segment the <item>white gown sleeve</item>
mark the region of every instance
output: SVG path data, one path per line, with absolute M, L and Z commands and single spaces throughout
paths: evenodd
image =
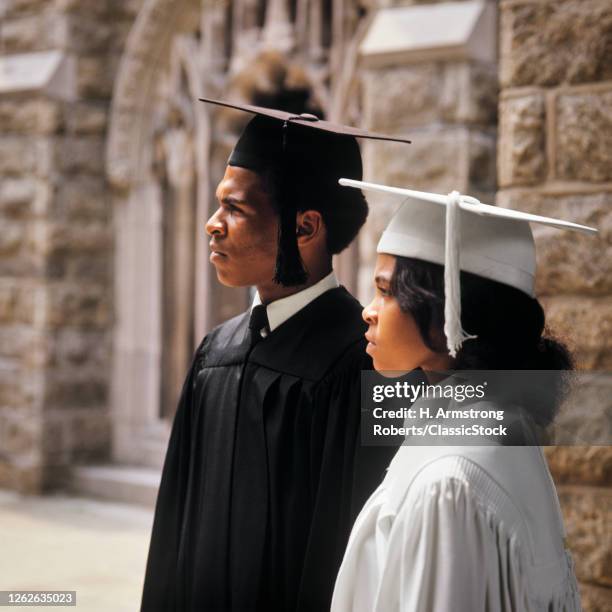
M 444 479 L 413 488 L 400 507 L 388 540 L 388 548 L 373 609 L 377 612 L 491 612 L 528 609 L 527 596 L 514 540 L 485 508 L 478 504 L 467 483 L 454 478 Z

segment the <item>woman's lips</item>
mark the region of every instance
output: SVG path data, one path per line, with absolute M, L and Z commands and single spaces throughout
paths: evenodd
M 366 352 L 367 352 L 375 347 L 376 345 L 372 338 L 366 332 L 365 337 L 368 342 L 368 344 L 366 348 Z

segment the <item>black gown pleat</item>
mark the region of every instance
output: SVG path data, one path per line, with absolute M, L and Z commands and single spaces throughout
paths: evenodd
M 157 501 L 142 600 L 142 610 L 229 612 L 247 610 L 321 612 L 329 609 L 333 587 L 353 521 L 366 500 L 379 483 L 396 449 L 392 447 L 363 447 L 360 443 L 360 370 L 372 368 L 365 350 L 360 304 L 342 287 L 324 293 L 252 347 L 248 327 L 248 312 L 221 325 L 206 336 L 195 356 L 181 395 L 170 438 Z

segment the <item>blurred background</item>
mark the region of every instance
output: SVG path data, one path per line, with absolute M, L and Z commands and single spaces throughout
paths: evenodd
M 450 2 L 359 0 L 0 0 L 0 489 L 0 540 L 5 544 L 0 565 L 0 588 L 80 588 L 83 609 L 134 609 L 138 607 L 152 511 L 176 400 L 194 348 L 209 329 L 248 306 L 248 291 L 221 287 L 209 263 L 204 223 L 216 206 L 214 192 L 235 139 L 248 117 L 211 108 L 197 101 L 199 95 L 288 108 L 300 103 L 332 120 L 413 139 L 413 145 L 363 142 L 365 180 L 444 193 L 454 189 L 489 202 L 599 227 L 597 239 L 535 227 L 539 262 L 538 295 L 546 307 L 550 329 L 573 347 L 581 370 L 612 370 L 612 3 L 608 0 L 470 0 Z M 612 610 L 612 446 L 547 448 L 547 456 L 558 488 L 586 611 Z M 371 215 L 357 242 L 335 262 L 341 281 L 364 302 L 369 298 L 376 243 L 395 205 L 370 196 Z M 612 389 L 597 390 L 605 405 L 590 426 L 612 429 Z M 99 590 L 115 588 L 115 606 L 99 596 Z

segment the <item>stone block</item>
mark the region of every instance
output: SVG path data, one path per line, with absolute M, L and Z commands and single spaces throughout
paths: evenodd
M 468 163 L 468 188 L 467 193 L 479 198 L 486 202 L 493 201 L 496 187 L 496 166 L 497 158 L 496 137 L 493 132 L 485 132 L 474 130 L 470 132 L 467 163 Z
M 142 7 L 144 0 L 108 0 L 108 10 L 112 13 L 134 19 Z
M 110 47 L 113 40 L 113 22 L 106 19 L 104 3 L 88 2 L 92 5 L 89 9 L 81 2 L 77 12 L 59 7 L 50 7 L 47 1 L 45 8 L 21 15 L 16 15 L 4 21 L 0 39 L 3 43 L 5 52 L 12 53 L 56 49 L 70 50 L 79 54 L 92 53 L 105 53 Z
M 607 588 L 599 587 L 584 583 L 585 584 L 580 584 L 581 605 L 584 612 L 612 612 L 612 588 Z
M 107 52 L 112 41 L 113 23 L 107 21 L 102 17 L 94 15 L 90 12 L 70 13 L 66 14 L 67 25 L 69 38 L 69 45 L 71 49 L 80 54 L 93 53 L 103 53 Z
M 134 24 L 134 20 L 130 18 L 124 18 L 123 20 L 114 22 L 114 26 L 112 32 L 112 39 L 110 47 L 113 53 L 121 54 L 125 49 L 126 43 Z
M 95 375 L 94 371 L 81 372 L 76 370 L 68 371 L 49 369 L 47 373 L 47 378 L 44 397 L 45 407 L 52 409 L 85 409 L 105 405 L 108 400 L 109 392 L 109 384 L 107 380 Z
M 105 461 L 109 459 L 112 435 L 110 416 L 107 410 L 81 410 L 71 415 L 70 424 L 70 450 L 73 461 L 78 462 Z
M 493 125 L 497 124 L 498 95 L 497 64 L 492 64 L 475 62 L 454 64 L 449 62 L 444 64 L 444 87 L 440 95 L 441 111 L 441 118 L 446 121 L 456 123 L 464 123 L 480 125 Z
M 10 281 L 2 281 L 0 284 L 0 323 L 12 322 L 16 314 L 16 306 L 18 302 L 18 296 L 19 294 L 18 287 Z
M 609 60 L 609 52 L 612 41 L 612 5 L 606 0 L 547 0 L 528 3 L 509 3 L 502 5 L 501 20 L 501 38 L 500 79 L 503 87 L 535 85 L 549 86 L 561 83 L 577 83 L 603 81 L 612 78 L 612 65 Z
M 59 169 L 64 172 L 82 172 L 94 174 L 104 174 L 105 154 L 104 139 L 98 136 L 90 136 L 70 137 L 58 139 L 56 143 L 56 162 Z
M 40 24 L 42 20 L 39 16 L 31 16 L 8 19 L 4 18 L 2 22 L 2 29 L 0 32 L 0 39 L 3 49 L 6 53 L 13 53 L 24 52 L 49 48 L 45 44 L 41 44 L 40 35 L 41 28 Z
M 577 447 L 551 446 L 544 449 L 548 464 L 556 484 L 576 484 L 602 486 L 612 486 L 612 446 L 597 446 Z
M 574 559 L 577 577 L 582 581 L 601 586 L 612 586 L 612 533 L 610 529 L 612 522 L 612 490 L 603 488 L 576 486 L 559 486 L 558 491 L 566 527 L 569 546 Z
M 33 174 L 43 177 L 49 176 L 53 166 L 53 150 L 52 139 L 42 137 L 38 138 L 8 135 L 4 135 L 0 140 L 0 175 L 24 175 Z
M 612 310 L 609 305 L 609 297 L 599 298 L 592 298 L 568 296 L 541 298 L 546 315 L 547 328 L 551 330 L 553 334 L 566 341 L 576 357 L 578 369 L 595 370 L 612 370 Z
M 13 221 L 2 220 L 2 231 L 0 231 L 0 257 L 5 257 L 14 254 L 21 249 L 25 241 L 25 230 L 24 223 Z
M 40 415 L 34 410 L 29 409 L 11 410 L 5 408 L 0 413 L 1 430 L 2 442 L 1 447 L 4 454 L 11 456 L 15 456 L 25 454 L 38 447 L 40 442 L 41 432 L 41 426 Z
M 38 99 L 27 100 L 19 99 L 0 100 L 0 131 L 7 133 L 13 132 L 18 133 L 49 134 L 55 132 L 61 128 L 61 109 L 58 103 L 50 100 Z
M 537 94 L 503 100 L 500 103 L 499 159 L 498 170 L 499 183 L 501 187 L 513 185 L 530 184 L 538 183 L 545 179 L 547 170 L 546 150 L 545 111 L 544 99 L 542 95 Z
M 6 257 L 0 257 L 0 276 L 18 278 L 22 280 L 33 278 L 39 278 L 45 273 L 45 263 L 40 261 L 29 253 L 22 251 Z
M 29 14 L 40 13 L 43 9 L 47 8 L 49 4 L 48 0 L 5 0 L 4 5 L 4 12 L 2 16 L 6 19 Z
M 11 490 L 16 488 L 15 479 L 15 471 L 13 467 L 9 462 L 4 456 L 0 454 L 0 488 L 5 489 Z
M 363 84 L 364 114 L 364 124 L 368 129 L 397 134 L 415 126 L 424 125 L 439 120 L 439 107 L 440 93 L 443 87 L 443 71 L 441 65 L 436 63 L 426 64 L 365 72 Z
M 35 171 L 37 166 L 36 149 L 32 140 L 18 136 L 10 136 L 4 135 L 0 141 L 0 174 L 27 174 Z
M 612 148 L 612 89 L 607 91 L 567 94 L 559 95 L 556 101 L 557 107 L 556 138 L 556 173 L 559 178 L 568 180 L 601 181 L 612 181 L 612 166 L 610 152 Z M 612 31 L 612 14 L 611 16 L 611 33 Z
M 75 281 L 96 282 L 104 285 L 110 288 L 112 284 L 113 269 L 113 265 L 110 252 L 104 253 L 92 253 L 80 254 L 76 256 L 68 251 L 55 252 L 48 257 L 46 269 L 48 279 L 62 279 L 70 281 Z
M 2 220 L 3 229 L 0 233 L 0 276 L 17 276 L 21 277 L 30 276 L 38 276 L 44 273 L 45 267 L 45 260 L 37 250 L 37 245 L 44 243 L 43 224 L 35 221 L 30 222 Z
M 21 361 L 8 359 L 3 361 L 0 371 L 0 408 L 5 408 L 13 412 L 32 410 L 40 405 L 44 383 L 43 372 L 39 369 L 27 369 Z
M 65 107 L 65 120 L 67 132 L 71 134 L 99 134 L 105 132 L 107 126 L 108 116 L 107 117 L 108 109 L 106 104 L 79 102 Z
M 49 10 L 43 10 L 35 13 L 3 20 L 0 32 L 0 41 L 4 53 L 17 53 L 66 48 L 69 38 L 67 23 L 63 15 Z
M 89 366 L 98 371 L 103 371 L 109 367 L 111 356 L 111 335 L 105 331 L 94 331 L 78 329 L 58 329 L 50 337 L 47 365 L 57 369 L 65 369 L 78 368 Z
M 41 447 L 41 451 L 46 464 L 58 464 L 67 463 L 70 458 L 70 439 L 71 435 L 70 426 L 70 415 L 60 411 L 45 411 L 42 424 Z
M 480 131 L 457 127 L 437 130 L 424 130 L 414 134 L 414 142 L 410 145 L 385 142 L 367 142 L 363 146 L 365 164 L 365 175 L 376 182 L 446 193 L 454 189 L 479 196 L 473 192 L 494 184 L 495 150 L 495 136 Z M 470 185 L 470 176 L 478 178 L 480 185 Z M 491 174 L 487 181 L 486 174 Z
M 432 62 L 421 64 L 367 71 L 364 76 L 364 124 L 370 129 L 390 133 L 408 133 L 411 128 L 442 122 L 461 124 L 495 125 L 497 109 L 497 86 L 496 73 L 491 66 L 472 62 L 444 63 Z
M 21 383 L 21 377 L 19 372 L 17 363 L 11 364 L 6 359 L 3 364 L 4 368 L 0 369 L 0 408 L 5 407 L 9 407 L 12 411 L 27 404 L 27 399 Z
M 578 295 L 602 296 L 612 294 L 612 193 L 564 195 L 549 195 L 517 190 L 500 192 L 497 199 L 498 204 L 540 215 L 555 217 L 598 228 L 599 235 L 590 236 L 568 231 L 563 231 L 534 224 L 532 228 L 536 242 L 538 265 L 536 284 L 536 293 L 540 296 L 569 294 Z
M 97 98 L 110 99 L 112 95 L 114 83 L 114 78 L 118 61 L 105 55 L 80 56 L 77 61 L 77 90 L 80 97 L 85 98 Z
M 39 333 L 37 330 L 21 325 L 11 325 L 7 326 L 0 326 L 0 358 L 5 364 L 9 358 L 14 364 L 21 365 L 20 362 L 26 358 L 28 354 L 35 350 Z
M 19 217 L 26 216 L 30 211 L 32 203 L 37 193 L 37 183 L 34 179 L 27 177 L 12 179 L 11 178 L 3 179 L 0 183 L 0 214 L 12 217 Z
M 108 12 L 107 6 L 108 2 L 101 2 L 98 0 L 55 0 L 55 6 L 57 10 L 63 13 L 79 14 L 84 15 L 91 15 L 97 18 L 106 16 Z
M 23 494 L 38 494 L 42 491 L 43 485 L 43 471 L 40 465 L 40 461 L 35 459 L 29 459 L 27 462 L 11 460 L 12 459 L 0 457 L 0 487 L 17 491 Z
M 112 318 L 112 307 L 108 287 L 104 286 L 81 283 L 77 285 L 72 283 L 53 283 L 48 286 L 47 293 L 48 297 L 47 306 L 47 324 L 52 328 L 68 327 L 85 328 L 104 328 L 111 324 Z
M 43 246 L 46 259 L 46 270 L 49 277 L 54 278 L 79 279 L 104 285 L 110 285 L 113 268 L 111 255 L 113 240 L 112 228 L 105 222 L 94 221 L 85 223 L 50 223 Z
M 561 445 L 612 445 L 612 374 L 605 372 L 577 372 L 569 381 L 567 392 L 561 405 L 552 428 L 552 442 Z M 601 454 L 598 459 L 605 459 Z M 605 465 L 599 468 L 606 470 Z M 592 478 L 598 479 L 595 473 Z
M 26 465 L 17 464 L 15 467 L 16 472 L 14 477 L 15 487 L 18 492 L 25 495 L 40 494 L 44 489 L 44 466 L 42 466 L 40 459 L 28 460 Z
M 77 175 L 59 185 L 53 201 L 54 209 L 54 217 L 77 221 L 94 220 L 108 220 L 111 213 L 111 205 L 104 178 L 100 176 L 86 175 Z
M 93 222 L 80 223 L 50 222 L 47 227 L 46 239 L 44 243 L 46 255 L 51 255 L 56 253 L 67 252 L 74 254 L 102 251 L 107 251 L 112 245 L 113 236 L 111 227 L 104 222 L 92 221 Z
M 24 283 L 14 279 L 2 279 L 0 282 L 0 323 L 13 323 L 15 324 L 24 323 L 28 324 L 33 322 L 34 318 L 34 307 L 36 294 L 32 285 L 28 283 Z

